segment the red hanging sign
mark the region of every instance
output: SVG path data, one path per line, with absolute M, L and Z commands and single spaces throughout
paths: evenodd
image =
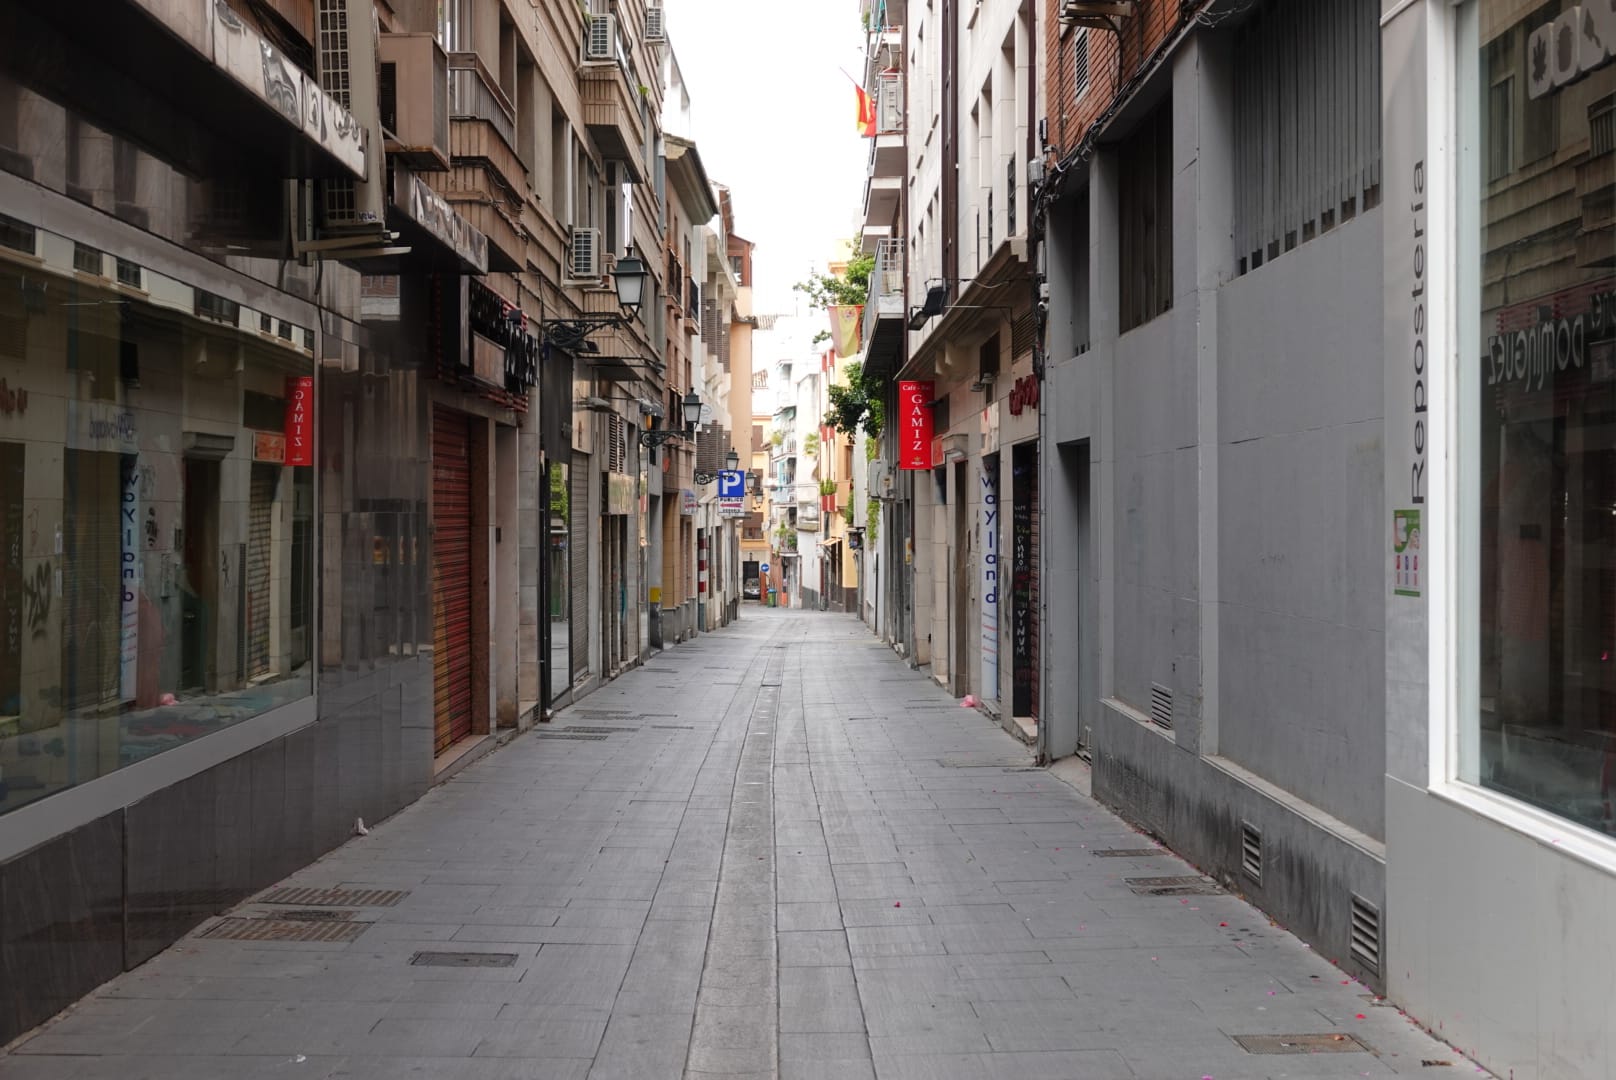
M 898 398 L 901 428 L 900 433 L 900 468 L 904 470 L 925 470 L 931 467 L 931 443 L 933 436 L 933 414 L 931 405 L 934 395 L 934 384 L 931 380 L 919 381 L 900 381 Z
M 286 381 L 285 448 L 285 464 L 292 466 L 310 466 L 314 464 L 313 435 L 314 376 L 288 376 Z

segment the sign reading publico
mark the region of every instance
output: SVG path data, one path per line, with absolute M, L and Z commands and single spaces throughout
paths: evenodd
M 934 382 L 927 380 L 900 381 L 898 398 L 901 424 L 900 435 L 900 468 L 904 470 L 925 470 L 931 467 L 931 444 L 933 437 L 933 414 Z

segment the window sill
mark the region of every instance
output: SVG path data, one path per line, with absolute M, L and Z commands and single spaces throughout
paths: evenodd
M 1465 782 L 1450 781 L 1430 785 L 1430 794 L 1501 827 L 1509 829 L 1603 873 L 1616 873 L 1616 837 L 1608 837 L 1542 810 Z

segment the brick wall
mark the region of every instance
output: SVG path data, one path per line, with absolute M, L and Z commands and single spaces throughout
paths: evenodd
M 1045 0 L 1044 68 L 1048 106 L 1048 138 L 1058 161 L 1076 148 L 1089 128 L 1109 106 L 1118 86 L 1140 70 L 1153 51 L 1181 25 L 1181 0 L 1139 0 L 1138 16 L 1122 21 L 1121 37 L 1109 31 L 1091 28 L 1087 32 L 1089 77 L 1086 92 L 1077 95 L 1074 40 L 1082 31 L 1059 25 L 1060 0 Z

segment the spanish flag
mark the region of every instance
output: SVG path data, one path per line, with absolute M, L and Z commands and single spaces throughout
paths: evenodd
M 875 104 L 865 90 L 855 82 L 855 88 L 857 95 L 859 133 L 865 137 L 875 137 L 877 133 L 877 121 Z
M 830 316 L 833 342 L 836 354 L 840 358 L 852 357 L 859 354 L 863 308 L 860 304 L 849 306 L 832 306 L 827 309 Z

